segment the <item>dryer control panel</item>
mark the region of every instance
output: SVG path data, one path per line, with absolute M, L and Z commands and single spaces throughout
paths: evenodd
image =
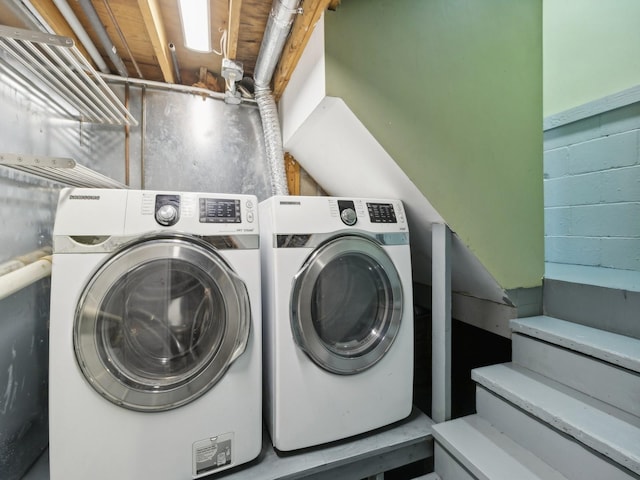
M 371 223 L 397 223 L 397 221 L 393 205 L 390 203 L 375 203 L 367 202 L 367 207 Z

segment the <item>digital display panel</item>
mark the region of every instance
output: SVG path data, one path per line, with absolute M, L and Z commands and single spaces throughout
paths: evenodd
M 373 223 L 397 223 L 394 209 L 392 204 L 382 203 L 367 203 L 367 205 L 370 221 Z
M 241 223 L 241 217 L 240 200 L 232 199 L 199 198 L 199 215 L 200 223 Z

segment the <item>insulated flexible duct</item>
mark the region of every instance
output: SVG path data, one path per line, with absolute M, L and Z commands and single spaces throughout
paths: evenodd
M 292 24 L 294 16 L 298 11 L 299 0 L 274 0 L 263 38 L 254 73 L 255 91 L 255 97 L 259 108 L 263 126 L 264 138 L 272 190 L 273 195 L 289 195 L 284 162 L 284 156 L 280 126 L 276 104 L 270 88 L 270 83 Z

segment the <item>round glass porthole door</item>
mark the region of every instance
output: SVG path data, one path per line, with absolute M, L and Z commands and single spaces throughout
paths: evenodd
M 401 282 L 395 266 L 383 248 L 371 239 L 354 235 L 349 235 L 333 239 L 318 248 L 307 260 L 294 279 L 291 302 L 291 325 L 296 342 L 316 364 L 331 372 L 341 374 L 354 374 L 373 366 L 385 355 L 398 333 L 402 317 L 403 294 Z
M 98 271 L 84 290 L 77 309 L 74 327 L 74 345 L 77 361 L 87 380 L 102 395 L 113 403 L 130 409 L 144 411 L 160 411 L 178 407 L 202 395 L 219 381 L 233 361 L 244 352 L 248 340 L 250 325 L 250 309 L 247 287 L 214 250 L 194 239 L 176 237 L 151 239 L 130 246 L 109 259 Z

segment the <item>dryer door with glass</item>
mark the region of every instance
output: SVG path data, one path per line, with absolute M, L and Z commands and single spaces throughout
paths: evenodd
M 129 409 L 143 411 L 160 411 L 179 407 L 202 395 L 219 381 L 234 360 L 244 352 L 250 332 L 250 306 L 246 286 L 217 252 L 206 243 L 190 237 L 149 238 L 128 246 L 111 257 L 101 266 L 84 289 L 78 304 L 74 326 L 74 349 L 79 366 L 90 385 L 111 402 Z
M 403 304 L 403 292 L 400 277 L 391 259 L 382 246 L 372 239 L 358 235 L 345 235 L 330 240 L 318 247 L 306 261 L 294 279 L 290 306 L 291 326 L 296 343 L 316 364 L 330 372 L 340 374 L 354 374 L 369 368 L 381 360 L 392 344 L 400 329 Z

